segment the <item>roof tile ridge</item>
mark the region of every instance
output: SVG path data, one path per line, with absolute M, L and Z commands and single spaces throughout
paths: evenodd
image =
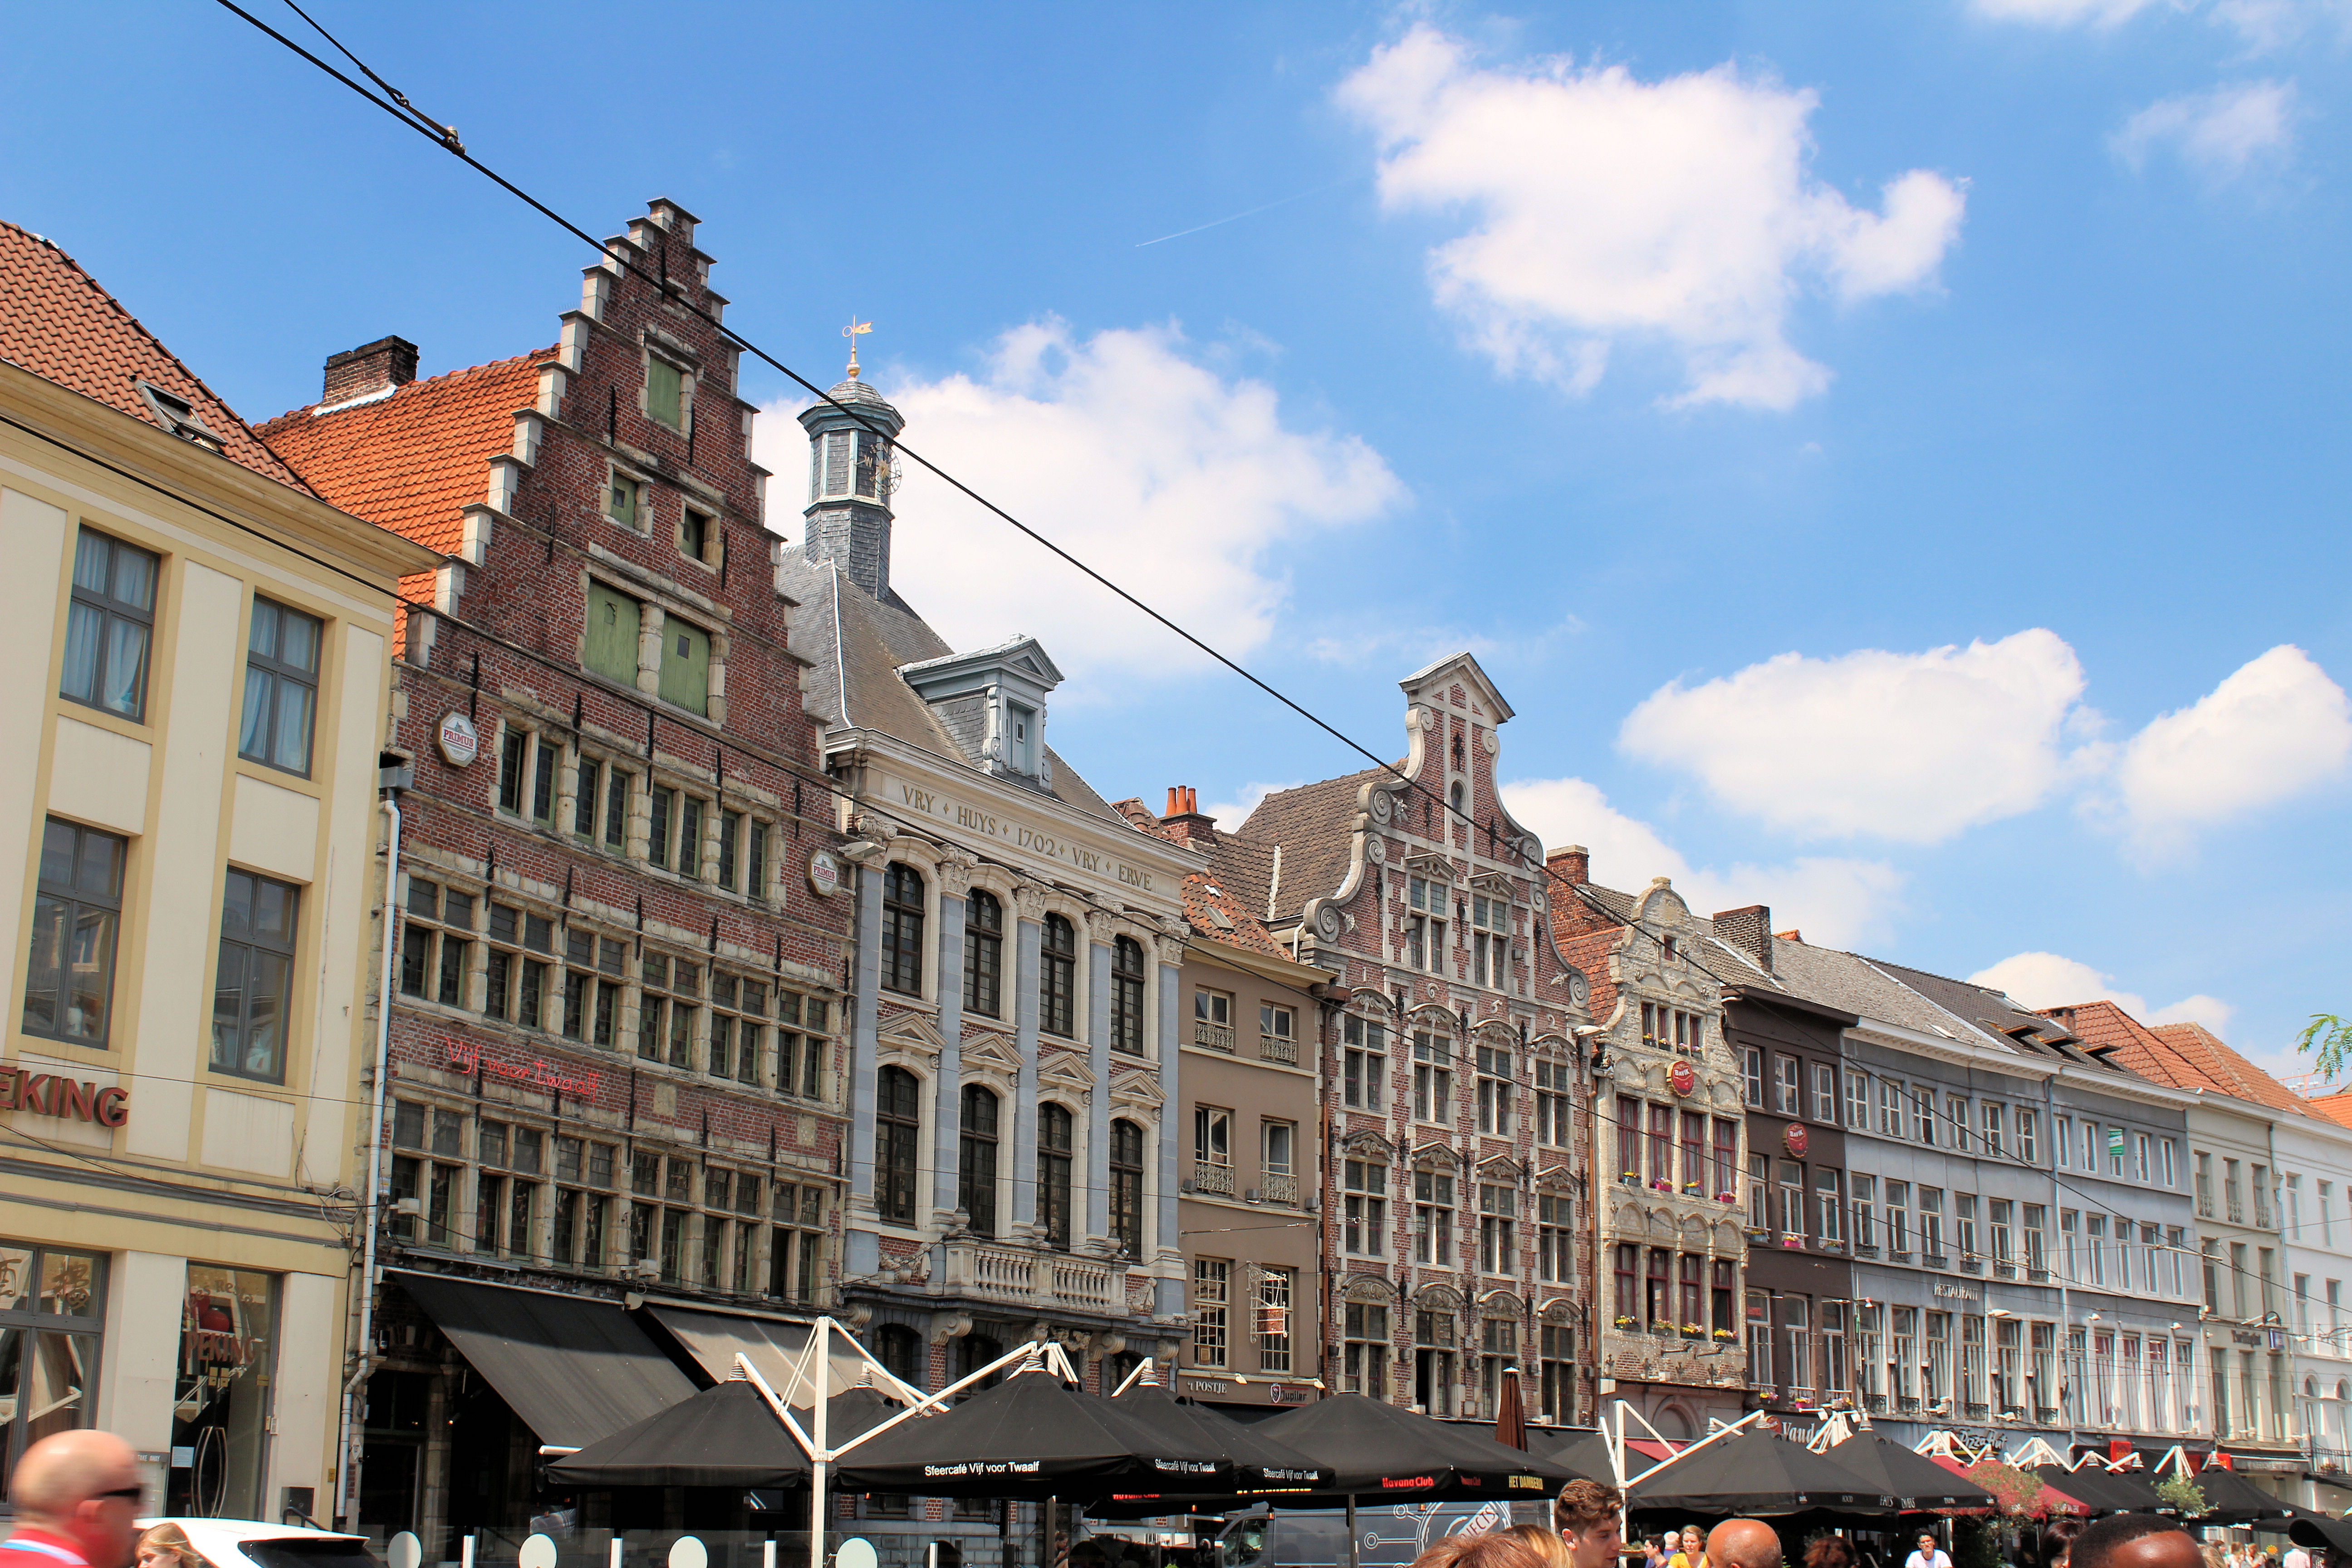
M 513 368 L 524 363 L 543 363 L 541 357 L 561 353 L 561 344 L 555 344 L 501 359 L 447 370 L 433 376 L 414 380 L 394 390 L 393 396 L 355 405 L 383 409 L 403 395 L 415 394 L 404 399 L 411 405 L 425 394 L 449 390 L 449 385 L 461 378 Z M 350 401 L 331 404 L 320 402 L 290 408 L 263 423 L 273 427 L 294 419 L 340 411 L 354 405 Z
M 11 223 L 8 226 L 47 248 L 160 354 L 188 377 L 215 406 L 237 423 L 249 438 L 282 468 L 294 482 L 287 488 L 297 488 L 313 499 L 324 500 L 305 478 L 264 441 L 253 426 L 172 350 L 66 249 L 47 237 Z M 250 468 L 231 456 L 229 461 Z M 262 475 L 277 480 L 277 475 Z

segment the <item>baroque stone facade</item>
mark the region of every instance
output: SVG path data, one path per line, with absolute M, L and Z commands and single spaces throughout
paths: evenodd
M 1326 1370 L 1329 1384 L 1447 1415 L 1491 1415 L 1503 1369 L 1521 1368 L 1531 1413 L 1558 1423 L 1591 1419 L 1590 1202 L 1590 1090 L 1577 1034 L 1590 1024 L 1587 979 L 1560 956 L 1542 889 L 1540 846 L 1504 808 L 1496 787 L 1501 729 L 1512 710 L 1467 654 L 1446 658 L 1403 680 L 1409 752 L 1403 763 L 1269 795 L 1233 837 L 1235 853 L 1220 858 L 1227 887 L 1248 901 L 1298 961 L 1340 976 L 1319 1031 L 1326 1097 L 1323 1173 Z

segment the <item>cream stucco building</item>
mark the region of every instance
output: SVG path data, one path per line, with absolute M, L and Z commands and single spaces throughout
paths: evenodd
M 0 940 L 9 1026 L 0 1047 L 0 1473 L 36 1438 L 64 1426 L 96 1424 L 125 1436 L 146 1459 L 157 1510 L 275 1519 L 289 1507 L 324 1517 L 337 1459 L 372 1017 L 381 833 L 376 796 L 398 579 L 436 558 L 324 504 L 221 401 L 52 244 L 0 225 L 0 549 L 8 565 L 0 629 L 16 673 L 0 691 L 0 881 L 18 891 Z

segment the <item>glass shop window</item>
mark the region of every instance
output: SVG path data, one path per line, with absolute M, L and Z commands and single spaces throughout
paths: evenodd
M 191 1261 L 187 1268 L 173 1412 L 170 1462 L 163 1513 L 177 1516 L 261 1519 L 275 1355 L 278 1277 Z

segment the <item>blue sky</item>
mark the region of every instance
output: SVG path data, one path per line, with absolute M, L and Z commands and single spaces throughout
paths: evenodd
M 1475 647 L 1517 709 L 1502 759 L 1522 816 L 1622 887 L 1669 873 L 1706 908 L 1768 900 L 1780 925 L 1950 974 L 1990 973 L 2036 1005 L 2111 992 L 2272 1057 L 2312 1010 L 2349 1011 L 2346 679 L 2352 678 L 2344 437 L 2352 13 L 2340 0 L 1921 0 L 1916 4 L 1347 7 L 362 5 L 327 0 L 313 13 L 490 163 L 600 233 L 666 194 L 698 214 L 733 325 L 824 383 L 839 374 L 844 321 L 868 317 L 867 374 L 909 413 L 908 437 L 1380 751 L 1402 750 L 1397 678 L 1456 647 Z M 435 374 L 552 342 L 583 247 L 213 5 L 31 9 L 0 68 L 0 214 L 64 245 L 249 418 L 313 399 L 327 353 L 398 331 Z M 1350 758 L 913 473 L 902 491 L 898 575 L 908 597 L 961 642 L 1039 634 L 1070 674 L 1052 721 L 1061 751 L 1112 795 L 1193 784 L 1208 802 L 1350 769 Z M 777 519 L 795 537 L 803 459 L 788 383 L 752 367 Z

